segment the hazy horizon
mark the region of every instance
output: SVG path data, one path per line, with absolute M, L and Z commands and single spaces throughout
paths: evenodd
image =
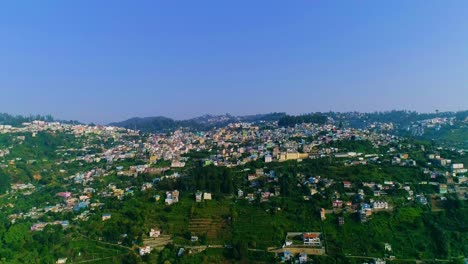
M 164 116 L 176 119 L 185 119 L 207 114 L 247 115 L 260 113 L 283 112 L 290 114 L 336 111 L 343 112 L 352 111 L 367 112 L 406 109 L 420 112 L 457 111 L 467 109 L 468 30 L 468 2 L 406 1 L 377 2 L 299 1 L 290 2 L 268 1 L 237 1 L 232 3 L 215 1 L 195 2 L 164 2 L 142 1 L 137 3 L 108 1 L 81 1 L 77 2 L 12 2 L 0 4 L 0 93 L 0 111 L 12 114 L 50 114 L 59 119 L 105 124 L 135 117 Z
M 435 113 L 435 111 L 418 111 L 407 109 L 390 109 L 388 110 L 364 111 L 333 111 L 335 110 L 323 111 L 306 112 L 296 113 L 290 113 L 278 111 L 267 112 L 249 113 L 240 114 L 226 113 L 219 113 L 215 114 L 211 113 L 207 113 L 193 116 L 188 116 L 184 118 L 180 118 L 168 116 L 159 115 L 139 116 L 134 116 L 119 120 L 114 120 L 109 122 L 103 123 L 81 120 L 78 119 L 60 118 L 49 113 L 36 113 L 20 114 L 14 113 L 0 112 L 8 114 L 15 116 L 20 116 L 27 117 L 31 115 L 43 115 L 41 116 L 51 115 L 55 120 L 68 121 L 77 121 L 85 124 L 94 123 L 98 125 L 108 125 L 111 123 L 116 123 L 124 121 L 135 118 L 145 118 L 162 117 L 169 118 L 180 121 L 189 119 L 196 118 L 208 115 L 213 116 L 227 115 L 238 116 L 245 116 L 260 115 L 276 113 L 284 113 L 288 115 L 297 115 L 317 113 L 321 113 L 325 114 L 329 112 L 342 113 L 348 113 L 352 112 L 365 113 L 384 112 L 391 111 L 414 111 L 420 114 L 426 114 Z M 468 111 L 468 109 L 462 109 L 453 111 L 449 110 L 440 111 L 438 108 L 440 114 L 441 113 L 453 112 Z

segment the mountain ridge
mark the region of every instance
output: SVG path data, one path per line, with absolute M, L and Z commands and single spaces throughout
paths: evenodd
M 279 113 L 275 112 L 275 113 L 235 116 L 230 114 L 216 115 L 205 114 L 205 115 L 183 120 L 177 120 L 167 117 L 162 116 L 142 117 L 133 117 L 123 121 L 109 123 L 109 125 L 114 126 L 123 127 L 131 129 L 135 129 L 135 128 L 144 132 L 164 132 L 182 127 L 198 130 L 205 130 L 226 125 L 233 122 L 248 122 L 271 121 L 277 121 L 286 115 L 286 113 Z
M 392 110 L 390 111 L 378 111 L 365 113 L 361 112 L 328 112 L 324 113 L 320 112 L 297 115 L 289 115 L 283 112 L 275 112 L 264 114 L 259 114 L 239 116 L 235 116 L 230 114 L 214 115 L 208 114 L 188 119 L 178 120 L 163 116 L 143 117 L 135 117 L 122 121 L 109 123 L 108 125 L 140 130 L 143 132 L 165 132 L 182 127 L 197 130 L 207 130 L 216 127 L 220 127 L 235 122 L 247 122 L 252 123 L 278 121 L 279 126 L 293 126 L 300 123 L 316 123 L 323 124 L 329 118 L 338 123 L 341 121 L 348 121 L 352 126 L 362 127 L 372 122 L 391 122 L 397 124 L 401 127 L 410 125 L 410 124 L 421 120 L 439 117 L 453 117 L 462 120 L 468 117 L 468 111 L 425 113 L 420 113 L 415 111 L 403 110 Z

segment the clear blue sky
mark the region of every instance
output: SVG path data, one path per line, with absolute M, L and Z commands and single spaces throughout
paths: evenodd
M 363 111 L 407 109 L 427 112 L 468 109 L 468 1 L 429 1 L 425 0 L 403 1 L 320 1 L 316 0 L 214 1 L 89 1 L 4 1 L 0 3 L 0 111 L 16 114 L 51 114 L 59 118 L 101 123 L 123 120 L 130 117 L 162 115 L 179 119 L 210 113 L 248 114 L 281 111 L 293 114 L 317 111 Z

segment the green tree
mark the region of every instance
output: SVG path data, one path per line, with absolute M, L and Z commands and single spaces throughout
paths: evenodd
M 12 249 L 19 250 L 25 243 L 29 234 L 29 225 L 25 223 L 18 223 L 20 224 L 15 224 L 11 226 L 10 227 L 6 233 L 5 232 L 4 239 L 5 243 L 11 247 Z

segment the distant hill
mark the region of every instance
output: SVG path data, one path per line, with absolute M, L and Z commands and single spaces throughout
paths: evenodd
M 120 122 L 111 123 L 108 125 L 122 127 L 133 129 L 141 130 L 146 132 L 157 131 L 162 131 L 174 129 L 179 127 L 178 122 L 170 118 L 165 117 L 161 116 L 154 117 L 146 117 L 142 118 L 136 117 Z
M 273 121 L 277 121 L 287 115 L 284 113 L 271 113 L 267 114 L 262 114 L 242 116 L 234 116 L 229 114 L 219 115 L 205 115 L 185 120 L 176 120 L 161 116 L 138 118 L 140 117 L 131 118 L 124 121 L 111 123 L 108 125 L 140 130 L 144 132 L 164 132 L 180 128 L 186 128 L 196 130 L 201 130 L 201 131 L 210 129 L 214 127 L 221 127 L 234 122 L 249 122 L 254 123 L 264 121 L 268 122 Z
M 347 123 L 350 127 L 362 128 L 373 122 L 390 123 L 395 124 L 398 128 L 405 129 L 406 127 L 419 121 L 435 118 L 456 118 L 456 120 L 461 121 L 468 118 L 468 111 L 450 112 L 424 113 L 420 113 L 415 111 L 401 110 L 391 110 L 393 111 L 373 112 L 368 113 L 356 112 L 329 112 L 325 114 L 337 122 Z
M 274 121 L 278 121 L 278 125 L 287 127 L 302 123 L 311 123 L 322 124 L 326 123 L 329 118 L 337 124 L 343 123 L 350 127 L 363 128 L 369 124 L 375 122 L 391 122 L 395 124 L 397 128 L 404 129 L 416 122 L 437 117 L 454 117 L 460 121 L 468 118 L 468 111 L 431 113 L 419 113 L 414 111 L 400 110 L 394 110 L 390 111 L 366 113 L 356 112 L 336 112 L 314 113 L 299 115 L 288 115 L 282 112 L 241 116 L 234 116 L 229 114 L 219 115 L 206 115 L 184 120 L 176 120 L 161 116 L 140 118 L 136 117 L 124 121 L 111 123 L 108 125 L 140 130 L 144 132 L 164 132 L 180 128 L 184 128 L 201 131 L 208 130 L 214 127 L 221 127 L 234 122 L 241 122 L 258 123 L 264 121 L 269 122 Z

